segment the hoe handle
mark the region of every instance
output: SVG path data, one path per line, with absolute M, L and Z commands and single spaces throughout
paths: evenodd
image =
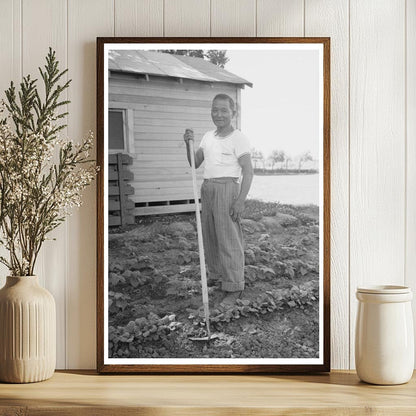
M 204 311 L 208 336 L 208 340 L 211 335 L 210 330 L 209 315 L 210 315 L 209 311 L 208 296 L 207 280 L 203 239 L 201 220 L 200 209 L 196 177 L 195 161 L 194 148 L 193 140 L 189 140 L 191 166 L 193 189 L 195 204 L 196 217 L 200 262 L 202 293 Z

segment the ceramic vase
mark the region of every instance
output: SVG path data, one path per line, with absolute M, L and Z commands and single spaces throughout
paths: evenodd
M 53 375 L 56 363 L 56 313 L 54 297 L 48 291 L 40 286 L 36 276 L 8 276 L 5 285 L 0 291 L 0 381 L 12 383 L 25 383 L 36 382 L 48 379 Z
M 356 328 L 355 351 L 355 359 L 357 374 L 362 381 L 374 384 L 389 385 L 406 383 L 411 379 L 414 367 L 414 338 L 413 321 L 411 305 L 412 295 L 410 288 L 402 286 L 375 286 L 367 288 L 358 288 L 356 295 L 359 301 Z

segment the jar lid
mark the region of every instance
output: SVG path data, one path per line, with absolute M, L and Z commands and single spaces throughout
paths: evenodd
M 410 293 L 411 291 L 410 287 L 405 286 L 393 285 L 373 285 L 375 286 L 362 287 L 358 287 L 357 290 L 358 293 L 385 294 L 401 294 Z

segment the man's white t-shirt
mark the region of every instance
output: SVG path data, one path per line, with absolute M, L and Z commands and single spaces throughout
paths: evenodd
M 241 175 L 241 167 L 237 160 L 245 154 L 250 154 L 250 146 L 248 138 L 239 130 L 235 129 L 230 135 L 223 137 L 215 135 L 215 130 L 208 131 L 203 137 L 200 144 L 204 154 L 204 178 L 206 179 L 224 177 L 234 177 L 239 178 Z

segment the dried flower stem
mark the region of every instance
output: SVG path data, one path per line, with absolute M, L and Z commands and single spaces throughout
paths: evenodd
M 45 70 L 39 69 L 45 88 L 45 97 L 41 99 L 36 86 L 37 79 L 32 80 L 29 75 L 23 78 L 17 94 L 13 81 L 6 92 L 7 102 L 0 103 L 0 243 L 9 251 L 10 259 L 0 257 L 0 262 L 8 267 L 13 276 L 33 275 L 35 264 L 40 250 L 49 233 L 61 224 L 70 213 L 72 207 L 81 205 L 81 193 L 95 177 L 97 170 L 94 160 L 89 159 L 89 153 L 93 145 L 93 136 L 91 132 L 79 145 L 59 138 L 59 132 L 67 126 L 56 122 L 66 116 L 66 112 L 60 113 L 59 108 L 69 103 L 67 100 L 59 101 L 60 94 L 69 87 L 70 80 L 60 86 L 58 82 L 67 71 L 59 71 L 54 51 L 50 48 L 46 60 Z

